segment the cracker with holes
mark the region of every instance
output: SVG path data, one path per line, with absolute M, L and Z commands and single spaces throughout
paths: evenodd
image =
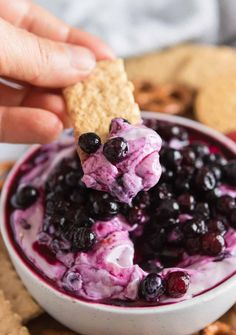
M 72 121 L 76 138 L 83 133 L 93 132 L 99 135 L 103 141 L 106 137 L 109 130 L 109 126 L 112 119 L 118 117 L 123 118 L 134 124 L 139 123 L 141 118 L 138 106 L 135 102 L 132 92 L 133 88 L 132 84 L 128 81 L 122 60 L 107 60 L 98 62 L 96 67 L 92 74 L 85 80 L 67 88 L 64 91 L 68 111 Z
M 29 335 L 29 333 L 26 327 L 22 326 L 21 322 L 21 318 L 16 314 L 13 312 L 9 301 L 7 301 L 2 291 L 0 291 L 0 334 L 3 335 Z

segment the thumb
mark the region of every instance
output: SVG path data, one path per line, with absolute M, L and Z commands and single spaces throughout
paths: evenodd
M 24 30 L 15 27 L 0 18 L 0 36 L 1 44 L 0 69 L 0 75 L 19 80 L 24 81 L 37 86 L 48 87 L 64 87 L 74 83 L 89 74 L 95 65 L 95 57 L 89 49 L 66 43 L 56 42 L 43 38 L 37 36 Z

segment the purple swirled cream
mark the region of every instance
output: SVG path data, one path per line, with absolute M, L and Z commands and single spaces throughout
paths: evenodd
M 82 180 L 88 187 L 97 190 L 107 192 L 114 196 L 122 202 L 130 203 L 140 190 L 147 191 L 157 183 L 161 175 L 161 166 L 159 160 L 159 152 L 161 148 L 161 138 L 154 130 L 142 125 L 131 125 L 126 120 L 117 118 L 112 120 L 109 134 L 106 143 L 100 147 L 97 151 L 89 156 L 82 165 L 84 173 Z M 122 151 L 126 150 L 124 155 L 120 158 L 117 154 L 117 147 L 116 143 L 120 144 L 121 140 L 123 142 L 118 149 Z M 122 144 L 127 147 L 122 149 Z
M 119 194 L 128 204 L 117 200 L 117 191 L 114 196 L 106 192 L 86 187 L 86 168 L 84 174 L 78 157 L 73 139 L 69 137 L 58 142 L 40 147 L 21 164 L 13 177 L 7 201 L 7 213 L 10 223 L 9 232 L 13 242 L 30 267 L 52 286 L 65 293 L 81 299 L 110 304 L 121 304 L 129 306 L 152 305 L 171 303 L 191 298 L 212 288 L 234 274 L 236 270 L 236 171 L 235 153 L 211 138 L 193 129 L 184 128 L 171 123 L 146 120 L 146 127 L 142 126 L 133 127 L 122 120 L 115 120 L 112 124 L 109 139 L 120 137 L 125 140 L 131 153 L 124 154 L 126 146 L 120 141 L 124 150 L 122 160 L 118 163 L 119 173 L 131 175 L 139 185 L 125 198 L 123 187 Z M 95 172 L 102 160 L 108 172 L 110 168 L 110 162 L 103 157 L 104 146 L 88 158 L 87 162 L 98 155 L 95 165 Z M 160 153 L 162 173 L 160 181 L 159 154 L 161 142 L 158 132 L 162 136 L 164 145 Z M 146 190 L 134 195 L 142 185 Z M 109 186 L 117 181 L 115 176 Z M 118 170 L 116 164 L 111 164 L 113 168 Z M 88 175 L 92 175 L 90 169 Z

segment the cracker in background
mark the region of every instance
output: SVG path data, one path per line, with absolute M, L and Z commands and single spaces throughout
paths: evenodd
M 140 112 L 138 106 L 134 101 L 132 84 L 128 81 L 122 60 L 116 60 L 110 61 L 107 60 L 98 62 L 96 67 L 89 77 L 83 81 L 69 87 L 64 90 L 64 94 L 66 101 L 68 111 L 72 120 L 76 137 L 83 133 L 90 132 L 95 132 L 104 140 L 109 130 L 110 121 L 116 117 L 124 118 L 134 124 L 140 122 Z
M 210 81 L 200 90 L 195 103 L 195 111 L 197 119 L 201 122 L 205 124 L 222 132 L 228 132 L 232 131 L 236 129 L 236 75 L 231 75 L 229 76 L 219 77 L 214 79 Z
M 125 60 L 125 66 L 129 79 L 134 81 L 139 80 L 149 80 L 156 84 L 171 83 L 175 82 L 175 79 L 178 73 L 185 65 L 194 55 L 197 50 L 208 47 L 195 44 L 184 44 L 169 48 L 162 51 L 157 52 Z
M 1 268 L 0 275 L 0 290 L 2 290 L 7 300 L 9 300 L 12 306 L 12 310 L 16 313 L 22 318 L 23 322 L 25 322 L 37 316 L 42 313 L 42 310 L 38 304 L 33 300 L 31 296 L 28 292 L 19 278 L 13 267 L 9 258 L 3 242 L 0 236 L 0 264 Z
M 6 300 L 2 291 L 0 291 L 0 334 L 3 335 L 29 335 L 27 328 L 23 327 L 21 324 L 21 318 L 16 314 L 12 311 L 11 307 L 10 302 Z
M 229 47 L 222 47 L 209 46 L 196 49 L 193 55 L 187 62 L 184 67 L 182 67 L 176 77 L 176 81 L 188 85 L 193 88 L 196 89 L 200 88 L 206 84 L 210 80 L 218 77 L 225 74 L 230 74 L 234 73 L 236 76 L 236 53 L 234 49 Z
M 65 330 L 67 331 L 61 330 L 63 331 L 59 330 L 47 330 L 43 332 L 42 335 L 75 335 L 77 334 L 71 331 L 69 331 Z

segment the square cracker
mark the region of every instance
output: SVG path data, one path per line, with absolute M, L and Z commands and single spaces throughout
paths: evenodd
M 25 322 L 37 316 L 42 313 L 42 309 L 40 307 L 32 298 L 26 289 L 23 285 L 12 265 L 8 255 L 1 237 L 0 238 L 0 262 L 1 266 L 0 279 L 0 290 L 2 290 L 7 300 L 9 300 L 12 306 L 12 310 L 20 316 L 24 322 Z
M 6 300 L 2 291 L 0 291 L 0 334 L 3 335 L 29 335 L 29 333 L 27 329 L 21 325 L 21 318 L 16 314 L 12 311 L 11 307 L 10 302 Z
M 75 135 L 76 139 L 81 133 L 92 132 L 96 132 L 101 138 L 103 142 L 109 132 L 109 125 L 111 120 L 116 117 L 124 118 L 133 124 L 140 122 L 141 117 L 138 106 L 135 102 L 132 92 L 133 88 L 132 84 L 128 81 L 122 60 L 118 59 L 119 60 L 106 60 L 98 62 L 96 67 L 89 77 L 83 81 L 69 87 L 64 90 L 64 94 L 66 101 L 68 111 L 73 123 Z

